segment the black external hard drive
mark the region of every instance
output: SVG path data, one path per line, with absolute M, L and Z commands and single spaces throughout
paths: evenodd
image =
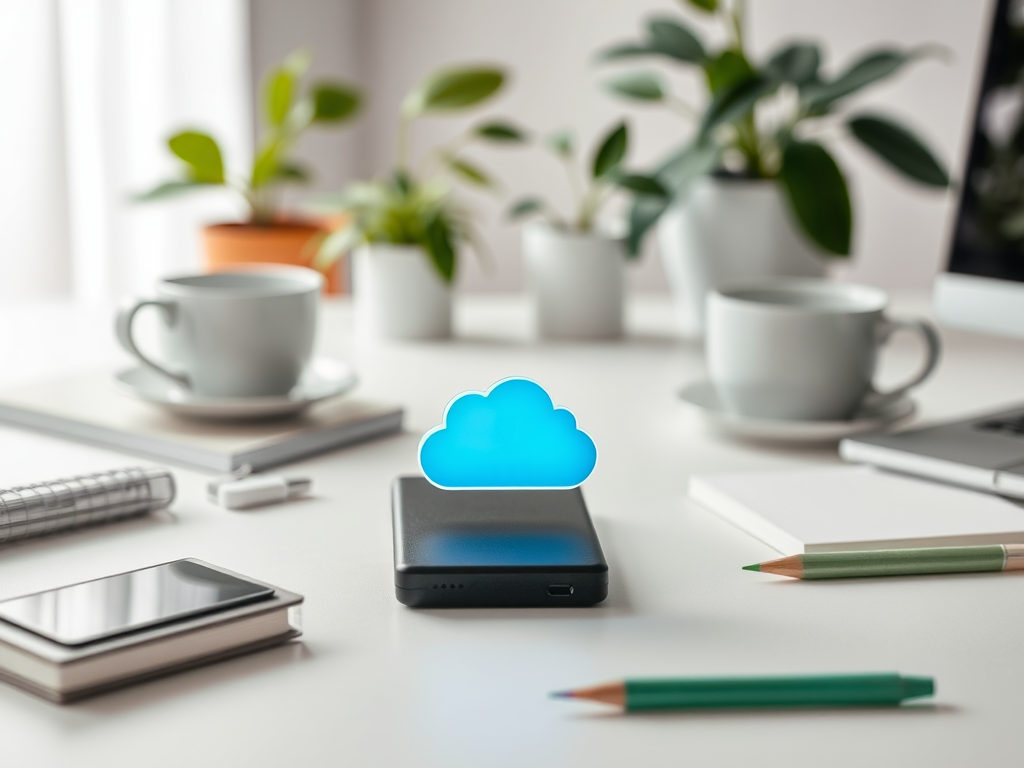
M 607 597 L 608 568 L 580 489 L 556 490 L 441 490 L 422 477 L 396 477 L 392 496 L 396 597 L 402 604 L 420 608 L 463 607 L 579 607 L 596 605 Z

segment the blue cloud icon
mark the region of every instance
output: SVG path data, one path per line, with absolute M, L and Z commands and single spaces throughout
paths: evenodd
M 522 378 L 511 378 L 498 382 L 485 393 L 469 392 L 457 396 L 447 405 L 442 424 L 425 434 L 418 447 L 421 471 L 432 484 L 445 489 L 480 489 L 571 488 L 579 485 L 593 472 L 597 459 L 597 448 L 590 436 L 577 428 L 575 416 L 567 409 L 554 406 L 548 393 L 536 382 Z

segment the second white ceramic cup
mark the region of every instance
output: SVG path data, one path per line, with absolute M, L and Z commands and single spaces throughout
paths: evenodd
M 873 287 L 810 279 L 790 279 L 731 285 L 709 293 L 706 346 L 710 378 L 722 404 L 728 411 L 751 417 L 799 420 L 848 420 L 865 406 L 882 406 L 901 397 L 932 374 L 940 356 L 940 342 L 935 328 L 924 319 L 887 316 L 888 294 Z M 898 328 L 919 334 L 927 350 L 921 369 L 912 379 L 894 390 L 881 393 L 874 385 L 879 349 Z
M 127 300 L 119 311 L 116 323 L 117 336 L 122 345 L 143 364 L 171 379 L 193 395 L 232 398 L 278 396 L 287 394 L 298 382 L 312 355 L 317 323 L 318 301 L 323 281 L 321 274 L 303 267 L 263 266 L 218 273 L 170 278 L 159 281 L 153 298 Z M 131 330 L 137 312 L 147 306 L 157 307 L 161 315 L 162 360 L 158 362 L 140 349 Z

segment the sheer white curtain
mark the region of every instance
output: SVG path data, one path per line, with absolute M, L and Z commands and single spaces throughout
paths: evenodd
M 130 197 L 177 171 L 164 141 L 176 129 L 188 126 L 210 131 L 221 142 L 229 168 L 243 166 L 252 148 L 247 3 L 243 0 L 0 0 L 0 68 L 3 96 L 0 123 L 0 251 L 0 298 L 6 301 L 45 296 L 69 296 L 88 303 L 106 302 L 124 293 L 143 291 L 161 274 L 192 269 L 199 265 L 199 228 L 204 222 L 237 218 L 241 210 L 228 193 L 211 191 L 194 198 L 142 205 L 132 203 Z

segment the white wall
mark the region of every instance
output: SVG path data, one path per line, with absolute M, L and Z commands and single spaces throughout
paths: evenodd
M 684 14 L 700 27 L 702 18 L 666 0 L 296 0 L 288 3 L 252 0 L 254 66 L 259 69 L 303 40 L 317 48 L 317 65 L 327 71 L 358 76 L 372 97 L 360 127 L 350 136 L 310 141 L 303 150 L 323 166 L 324 179 L 339 184 L 355 173 L 369 175 L 386 171 L 392 165 L 396 110 L 406 90 L 425 73 L 436 66 L 467 61 L 504 62 L 515 74 L 507 93 L 483 113 L 504 114 L 541 133 L 570 126 L 587 145 L 619 117 L 628 114 L 634 138 L 631 160 L 642 167 L 684 138 L 689 130 L 682 121 L 655 108 L 637 108 L 605 95 L 598 87 L 599 80 L 619 67 L 595 66 L 591 54 L 611 42 L 635 37 L 645 16 L 651 13 Z M 856 104 L 904 116 L 957 171 L 962 163 L 982 42 L 987 31 L 989 4 L 962 0 L 865 0 L 855 3 L 834 0 L 759 0 L 749 3 L 751 36 L 755 53 L 763 54 L 791 36 L 827 40 L 826 69 L 833 71 L 866 47 L 883 43 L 910 45 L 935 41 L 950 49 L 950 62 L 925 61 L 908 68 L 904 75 L 859 97 Z M 851 278 L 891 288 L 927 286 L 943 261 L 953 195 L 919 189 L 897 178 L 846 142 L 837 149 L 840 161 L 848 171 L 855 210 L 855 257 L 846 272 Z M 522 285 L 517 228 L 504 221 L 502 211 L 508 203 L 470 192 L 498 261 L 497 273 L 488 277 L 468 258 L 459 282 L 467 290 L 518 290 Z M 472 155 L 500 177 L 509 197 L 540 191 L 562 205 L 568 196 L 561 170 L 539 150 L 480 150 Z M 467 120 L 431 119 L 417 127 L 413 147 L 420 150 L 451 136 Z M 665 283 L 650 242 L 646 256 L 632 276 L 634 288 L 659 290 Z M 671 74 L 679 91 L 695 99 L 702 95 L 695 77 Z

